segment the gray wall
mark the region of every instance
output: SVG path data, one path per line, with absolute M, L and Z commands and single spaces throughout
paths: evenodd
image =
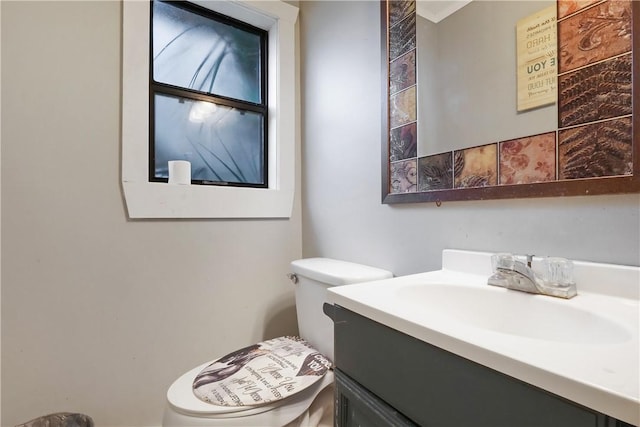
M 381 139 L 381 116 L 379 3 L 374 1 L 344 2 L 301 2 L 303 117 L 303 255 L 308 256 L 327 256 L 365 263 L 389 269 L 397 275 L 401 275 L 440 268 L 441 250 L 448 248 L 555 255 L 584 260 L 640 265 L 640 195 L 600 196 L 444 203 L 440 208 L 430 204 L 382 205 L 380 201 Z
M 291 220 L 224 220 L 128 221 L 120 187 L 121 2 L 10 2 L 2 1 L 2 59 L 2 426 L 11 426 L 53 411 L 79 411 L 91 415 L 99 426 L 160 426 L 167 388 L 179 375 L 199 364 L 263 339 L 296 332 L 293 288 L 285 276 L 291 260 L 301 257 L 301 215 L 299 191 Z
M 289 262 L 302 254 L 301 235 L 306 256 L 321 255 L 377 265 L 401 275 L 440 267 L 440 251 L 445 247 L 557 254 L 581 259 L 638 264 L 640 199 L 638 195 L 455 203 L 386 206 L 380 204 L 380 96 L 378 2 L 300 2 L 302 43 L 303 207 L 298 194 L 291 221 L 127 221 L 120 188 L 120 2 L 5 2 L 1 3 L 2 57 L 2 294 L 2 426 L 9 426 L 49 412 L 64 410 L 87 412 L 102 426 L 159 425 L 167 387 L 178 375 L 204 361 L 255 341 L 295 331 L 292 288 L 284 278 Z

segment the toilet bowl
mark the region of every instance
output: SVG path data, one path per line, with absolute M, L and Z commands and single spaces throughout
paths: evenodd
M 178 378 L 168 389 L 162 427 L 218 426 L 231 427 L 292 427 L 331 426 L 333 417 L 333 374 L 331 370 L 322 369 L 323 375 L 308 375 L 305 379 L 312 377 L 311 384 L 305 383 L 281 398 L 256 404 L 238 403 L 244 406 L 234 406 L 226 403 L 216 404 L 205 401 L 200 392 L 198 397 L 194 391 L 194 380 L 217 360 L 214 360 L 195 367 Z M 300 334 L 306 344 L 312 346 L 310 350 L 320 352 L 323 360 L 333 360 L 333 322 L 322 312 L 322 306 L 326 300 L 326 291 L 328 287 L 378 280 L 392 277 L 392 273 L 385 270 L 352 263 L 324 258 L 309 258 L 291 262 L 290 278 L 295 285 L 296 308 Z M 257 347 L 288 338 L 280 337 L 249 347 Z M 265 357 L 273 357 L 273 353 Z M 233 378 L 234 373 L 227 378 Z

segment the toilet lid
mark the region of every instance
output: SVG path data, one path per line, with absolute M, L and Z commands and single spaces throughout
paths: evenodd
M 312 404 L 318 394 L 334 383 L 334 373 L 330 370 L 318 382 L 304 390 L 284 400 L 262 406 L 244 407 L 227 407 L 210 404 L 199 399 L 192 393 L 192 384 L 195 376 L 212 362 L 207 362 L 187 372 L 177 379 L 170 387 L 167 393 L 169 418 L 171 422 L 167 425 L 200 425 L 228 427 L 265 426 L 278 426 L 285 425 L 297 418 Z M 197 419 L 206 421 L 200 423 L 192 421 Z
M 205 367 L 210 365 L 212 362 L 207 362 L 196 367 L 187 372 L 174 381 L 167 392 L 167 399 L 171 407 L 180 413 L 192 416 L 203 417 L 242 417 L 256 414 L 274 409 L 278 404 L 250 407 L 229 407 L 214 405 L 199 399 L 195 396 L 192 390 L 192 385 L 195 378 Z
M 243 348 L 218 359 L 204 368 L 193 380 L 193 392 L 200 400 L 217 406 L 228 407 L 255 407 L 279 401 L 308 387 L 320 380 L 331 366 L 331 362 L 308 343 L 299 337 L 285 336 L 269 340 Z

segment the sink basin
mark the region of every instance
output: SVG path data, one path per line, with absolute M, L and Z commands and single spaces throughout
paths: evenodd
M 473 327 L 510 335 L 535 339 L 568 343 L 601 344 L 621 343 L 631 339 L 632 335 L 625 327 L 596 313 L 575 307 L 568 301 L 540 295 L 533 295 L 517 291 L 487 286 L 470 286 L 451 284 L 417 284 L 400 287 L 395 293 L 399 302 L 422 309 L 449 321 L 460 322 Z

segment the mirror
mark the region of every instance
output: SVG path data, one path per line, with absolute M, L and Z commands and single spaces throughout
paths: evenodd
M 553 196 L 631 192 L 640 191 L 640 173 L 638 163 L 638 144 L 634 144 L 638 126 L 633 126 L 632 102 L 639 91 L 632 88 L 632 50 L 636 42 L 631 36 L 631 14 L 639 8 L 636 2 L 613 0 L 542 1 L 473 1 L 437 23 L 417 15 L 415 1 L 382 1 L 383 91 L 388 102 L 383 110 L 383 203 Z

